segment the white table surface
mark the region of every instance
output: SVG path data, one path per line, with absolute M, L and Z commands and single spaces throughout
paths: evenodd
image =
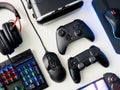
M 48 83 L 49 87 L 44 90 L 75 90 L 93 81 L 102 77 L 104 73 L 108 72 L 112 72 L 120 76 L 119 68 L 120 66 L 120 55 L 115 52 L 103 28 L 91 4 L 92 0 L 84 0 L 85 3 L 84 3 L 83 7 L 76 10 L 70 13 L 43 25 L 43 26 L 38 24 L 34 18 L 32 16 L 32 10 L 28 10 L 29 12 L 30 18 L 31 16 L 32 21 L 37 29 L 38 32 L 42 38 L 43 41 L 45 45 L 48 50 L 56 53 L 66 70 L 67 75 L 65 80 L 63 82 L 59 83 L 52 81 L 47 72 L 42 61 L 42 58 L 45 52 L 37 36 L 27 18 L 26 14 L 20 1 L 21 0 L 0 0 L 1 1 L 5 1 L 10 3 L 13 4 L 20 14 L 21 18 L 22 27 L 22 31 L 21 34 L 23 38 L 23 42 L 17 49 L 16 48 L 14 53 L 9 56 L 12 57 L 30 48 L 32 51 L 36 59 L 39 64 L 42 71 Z M 69 23 L 76 19 L 80 19 L 82 20 L 90 27 L 93 32 L 95 36 L 95 40 L 94 42 L 90 42 L 90 41 L 84 38 L 78 40 L 70 44 L 68 47 L 65 55 L 60 55 L 57 49 L 56 40 L 56 29 L 60 26 Z M 81 82 L 77 84 L 74 83 L 69 73 L 68 66 L 67 62 L 69 57 L 72 57 L 78 54 L 87 49 L 93 45 L 94 45 L 100 48 L 108 58 L 110 63 L 110 66 L 107 68 L 105 68 L 98 63 L 91 65 L 80 72 L 81 76 Z M 2 24 L 3 23 L 8 21 L 11 19 L 15 19 L 14 14 L 7 10 L 3 9 L 1 9 L 0 12 L 0 27 Z M 0 62 L 6 61 L 7 57 L 0 54 Z

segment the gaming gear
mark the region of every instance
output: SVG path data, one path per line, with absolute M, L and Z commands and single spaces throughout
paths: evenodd
M 46 68 L 52 80 L 56 81 L 57 82 L 61 82 L 65 79 L 66 75 L 66 72 L 59 59 L 56 54 L 52 52 L 49 52 L 45 54 L 43 58 L 43 61 Z
M 104 14 L 107 21 L 108 21 L 111 26 L 113 34 L 116 39 L 120 39 L 120 10 L 116 8 L 112 9 L 110 9 L 106 10 L 105 14 Z
M 46 22 L 56 18 L 63 15 L 76 9 L 82 6 L 83 6 L 83 1 L 81 0 L 26 0 L 28 4 L 28 8 L 33 10 L 33 17 L 36 18 L 37 22 L 41 24 L 45 23 Z
M 95 38 L 93 32 L 91 30 L 82 20 L 77 19 L 75 20 L 74 21 L 67 24 L 63 26 L 61 26 L 57 29 L 56 36 L 57 47 L 60 54 L 65 54 L 65 52 L 67 48 L 68 45 L 74 41 L 75 41 L 82 38 L 86 38 L 91 41 L 94 41 Z
M 83 70 L 84 68 L 98 61 L 102 66 L 107 67 L 109 66 L 109 62 L 107 58 L 104 54 L 99 48 L 95 46 L 91 46 L 90 48 L 79 54 L 75 56 L 68 59 L 68 66 L 70 74 L 72 78 L 75 83 L 79 83 L 81 81 L 81 77 L 80 76 L 79 71 Z
M 29 49 L 11 58 L 11 62 L 10 63 L 9 59 L 1 63 L 0 64 L 0 90 L 42 90 L 48 87 L 48 85 L 43 74 L 42 73 L 40 68 L 37 63 L 35 58 L 31 50 Z
M 110 22 L 109 24 L 108 20 L 106 20 L 105 15 L 106 11 L 108 11 L 112 9 L 117 9 L 117 12 L 115 11 L 117 16 L 120 16 L 118 15 L 119 11 L 118 9 L 120 9 L 120 3 L 119 5 L 120 1 L 116 0 L 93 0 L 92 3 L 93 6 L 100 21 L 101 21 L 101 25 L 102 24 L 105 31 L 112 45 L 115 50 L 116 53 L 119 54 L 120 54 L 120 39 L 117 38 L 119 37 L 116 37 L 113 33 L 117 31 L 113 31 L 115 29 L 111 28 Z M 117 29 L 118 33 L 119 31 Z M 119 28 L 118 25 L 117 27 Z M 114 15 L 113 16 L 114 18 Z
M 66 72 L 60 61 L 58 57 L 55 53 L 47 51 L 47 50 L 40 36 L 37 31 L 30 18 L 28 13 L 22 0 L 21 1 L 21 2 L 24 8 L 28 18 L 32 26 L 40 41 L 45 51 L 45 55 L 43 57 L 43 61 L 46 68 L 52 80 L 54 80 L 56 82 L 61 82 L 65 79 L 66 75 Z
M 120 90 L 120 79 L 116 74 L 112 73 L 105 73 L 102 78 L 98 79 L 99 80 L 94 81 L 91 83 L 89 83 L 89 84 L 82 87 L 76 90 Z
M 17 48 L 22 42 L 22 38 L 19 32 L 21 30 L 20 17 L 19 13 L 18 12 L 15 8 L 14 6 L 9 3 L 5 2 L 0 2 L 0 9 L 7 9 L 14 13 L 16 18 L 16 20 L 3 23 L 2 26 L 2 30 L 0 30 L 0 51 L 3 55 L 7 55 L 13 53 L 15 48 Z M 19 31 L 16 25 L 16 22 L 19 21 L 20 26 L 20 30 Z
M 116 75 L 112 73 L 106 73 L 105 75 L 104 73 L 104 78 L 110 90 L 120 90 L 120 78 Z

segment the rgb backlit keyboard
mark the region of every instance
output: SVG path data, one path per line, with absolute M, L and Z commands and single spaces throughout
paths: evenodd
M 11 61 L 10 63 L 10 60 L 8 60 L 4 62 L 0 63 L 0 90 L 42 90 L 48 87 L 48 85 L 42 73 L 40 68 L 37 63 L 30 49 L 22 53 L 15 56 L 16 57 L 11 58 L 12 63 Z

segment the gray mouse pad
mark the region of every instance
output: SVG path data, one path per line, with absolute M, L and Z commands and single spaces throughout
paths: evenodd
M 120 9 L 120 0 L 93 0 L 92 3 L 93 6 L 102 24 L 106 33 L 107 33 L 107 35 L 109 38 L 112 44 L 112 45 L 114 48 L 116 52 L 116 53 L 120 54 L 120 40 L 115 38 L 114 37 L 111 26 L 110 25 L 107 21 L 104 16 L 105 11 L 110 8 L 116 8 Z

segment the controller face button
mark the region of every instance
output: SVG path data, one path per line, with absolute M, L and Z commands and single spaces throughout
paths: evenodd
M 71 40 L 72 40 L 76 39 L 76 36 L 71 36 Z
M 73 69 L 77 68 L 78 62 L 77 61 L 73 61 L 72 63 L 72 67 Z
M 60 35 L 58 36 L 64 37 L 65 35 L 65 31 L 63 30 L 59 30 L 58 34 Z
M 65 38 L 66 38 L 66 40 L 70 41 L 71 39 L 71 37 L 68 33 Z

